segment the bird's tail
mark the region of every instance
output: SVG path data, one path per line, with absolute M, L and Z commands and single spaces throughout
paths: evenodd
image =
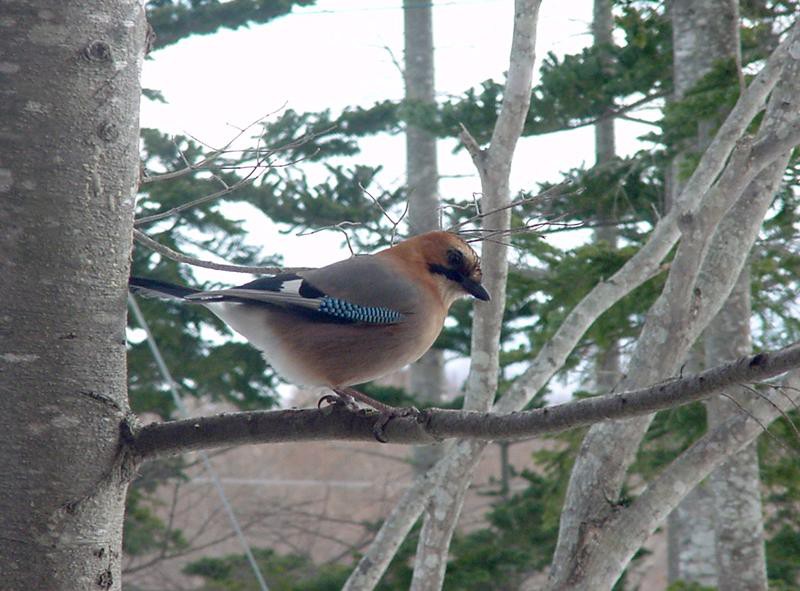
M 129 288 L 132 293 L 153 297 L 157 297 L 165 299 L 184 299 L 189 295 L 200 292 L 199 290 L 153 279 L 131 276 L 129 279 Z

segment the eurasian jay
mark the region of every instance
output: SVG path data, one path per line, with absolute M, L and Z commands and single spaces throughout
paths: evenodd
M 420 358 L 431 346 L 441 330 L 450 306 L 456 299 L 469 295 L 487 301 L 491 297 L 481 284 L 480 261 L 473 249 L 456 234 L 438 231 L 413 237 L 373 255 L 356 256 L 318 269 L 263 277 L 240 286 L 227 289 L 204 291 L 144 278 L 130 277 L 131 290 L 204 305 L 261 351 L 273 370 L 295 385 L 328 387 L 347 402 L 352 395 L 385 413 L 395 414 L 397 410 L 377 402 L 350 387 L 389 374 Z

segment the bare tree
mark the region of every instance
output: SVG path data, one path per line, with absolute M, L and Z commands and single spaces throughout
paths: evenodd
M 484 211 L 489 212 L 483 221 L 490 229 L 502 231 L 510 226 L 510 194 L 509 181 L 514 149 L 521 134 L 530 102 L 535 50 L 536 27 L 541 0 L 518 0 L 515 5 L 515 16 L 510 63 L 502 107 L 488 147 L 482 150 L 465 128 L 461 135 L 480 175 Z M 506 245 L 500 240 L 484 242 L 482 253 L 485 286 L 493 295 L 492 304 L 475 309 L 471 346 L 471 363 L 464 405 L 464 409 L 487 410 L 491 407 L 498 383 L 499 369 L 499 344 L 505 301 L 505 291 L 508 272 L 508 254 Z M 450 542 L 460 514 L 474 462 L 470 462 L 457 478 L 442 482 L 436 494 L 431 499 L 419 538 L 411 588 L 417 591 L 441 589 L 444 577 Z M 477 459 L 486 444 L 477 442 L 473 458 Z M 351 576 L 347 588 L 360 588 Z
M 696 194 L 693 182 L 735 118 L 751 92 L 746 92 L 711 143 L 695 173 L 684 188 L 673 209 L 682 211 L 680 243 L 663 292 L 649 313 L 631 360 L 625 387 L 657 381 L 674 374 L 693 343 L 720 308 L 735 284 L 788 161 L 789 152 L 781 148 L 754 170 L 758 147 L 779 138 L 781 128 L 796 121 L 800 106 L 792 98 L 800 81 L 794 49 L 797 31 L 797 25 L 783 48 L 788 51 L 782 59 L 780 50 L 773 55 L 762 74 L 769 72 L 769 65 L 781 62 L 781 73 L 767 105 L 763 121 L 755 138 L 742 137 L 745 129 L 741 128 L 736 139 L 738 143 L 724 169 L 709 191 Z M 628 468 L 651 418 L 642 418 L 624 423 L 611 422 L 593 427 L 584 442 L 573 472 L 561 521 L 562 526 L 554 564 L 551 589 L 606 588 L 619 576 L 628 560 L 632 530 L 643 531 L 643 524 L 615 506 Z M 618 551 L 608 551 L 609 519 L 619 524 L 626 541 Z M 687 202 L 696 200 L 697 204 L 686 210 Z M 754 91 L 759 81 L 758 77 L 749 88 Z M 688 486 L 680 496 L 685 496 L 693 486 Z M 691 480 L 695 485 L 703 478 Z

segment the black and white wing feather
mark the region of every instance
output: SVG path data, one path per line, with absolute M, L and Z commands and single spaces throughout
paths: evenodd
M 404 319 L 403 313 L 390 307 L 359 304 L 349 300 L 328 294 L 314 286 L 309 279 L 296 274 L 282 274 L 277 276 L 261 278 L 241 286 L 225 289 L 199 292 L 184 296 L 187 300 L 202 303 L 236 302 L 247 304 L 257 304 L 279 306 L 287 309 L 314 314 L 319 320 L 335 322 L 373 324 L 396 324 Z

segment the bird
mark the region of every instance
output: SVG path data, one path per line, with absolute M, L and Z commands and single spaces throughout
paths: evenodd
M 258 349 L 275 371 L 287 381 L 298 386 L 329 388 L 335 395 L 320 399 L 353 407 L 353 398 L 381 412 L 381 420 L 374 430 L 376 438 L 382 440 L 382 428 L 393 416 L 410 414 L 408 409 L 400 409 L 378 402 L 352 387 L 385 376 L 417 360 L 430 348 L 441 331 L 450 307 L 457 299 L 470 296 L 488 302 L 491 296 L 483 286 L 480 257 L 457 233 L 434 231 L 411 237 L 372 255 L 359 255 L 316 269 L 265 276 L 235 287 L 205 291 L 148 278 L 131 277 L 128 284 L 132 292 L 203 305 Z

